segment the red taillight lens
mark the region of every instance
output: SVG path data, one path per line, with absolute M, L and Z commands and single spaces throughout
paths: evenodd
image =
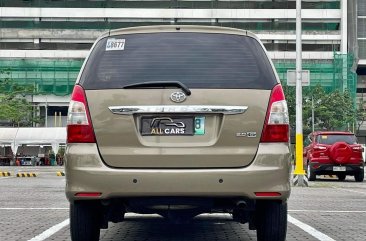
M 91 122 L 89 111 L 85 95 L 84 89 L 79 85 L 75 85 L 71 98 L 68 114 L 67 125 L 67 143 L 95 143 L 95 137 L 93 129 Z
M 276 197 L 281 196 L 281 193 L 275 192 L 255 192 L 255 195 L 258 197 Z
M 314 146 L 313 150 L 314 149 L 316 151 L 324 151 L 328 148 L 327 147 L 323 146 Z
M 363 152 L 364 150 L 362 146 L 355 146 L 351 148 L 355 151 Z
M 98 197 L 102 195 L 102 193 L 98 192 L 84 192 L 80 193 L 76 193 L 75 196 L 78 197 Z
M 261 142 L 289 142 L 289 118 L 287 104 L 282 87 L 279 83 L 273 88 L 267 110 L 265 122 L 263 129 L 261 138 Z

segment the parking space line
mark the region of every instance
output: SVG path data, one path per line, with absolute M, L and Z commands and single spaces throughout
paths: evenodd
M 22 208 L 14 208 L 8 207 L 10 208 L 0 208 L 0 210 L 67 210 L 70 208 L 24 208 L 26 207 Z
M 323 241 L 335 241 L 335 240 L 323 233 L 308 225 L 288 215 L 288 222 L 289 222 L 300 228 L 309 234 L 314 237 L 318 240 Z
M 0 180 L 5 179 L 11 178 L 15 178 L 15 176 L 11 176 L 9 177 L 1 177 Z
M 348 211 L 342 210 L 328 210 L 330 211 L 326 210 L 288 210 L 288 212 L 308 212 L 325 213 L 366 213 L 366 209 L 365 211 L 359 210 L 355 210 L 351 211 L 353 210 Z
M 346 189 L 344 188 L 332 187 L 332 188 L 341 190 L 355 193 L 362 194 L 366 195 L 366 192 L 357 191 L 353 190 Z
M 69 225 L 69 219 L 67 219 L 62 222 L 53 226 L 42 233 L 27 241 L 42 241 L 48 238 L 59 231 L 63 228 Z

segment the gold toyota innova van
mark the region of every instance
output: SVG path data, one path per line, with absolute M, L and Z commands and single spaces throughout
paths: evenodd
M 83 65 L 73 91 L 68 114 L 66 164 L 66 194 L 70 204 L 71 240 L 98 240 L 101 228 L 108 228 L 108 221 L 121 222 L 127 212 L 146 214 L 156 213 L 176 223 L 188 220 L 202 213 L 219 212 L 230 213 L 235 221 L 249 224 L 249 228 L 257 231 L 258 241 L 285 241 L 287 222 L 287 202 L 290 192 L 289 174 L 290 170 L 289 131 L 289 122 L 287 105 L 283 91 L 274 67 L 259 39 L 251 32 L 230 28 L 199 26 L 176 26 L 170 25 L 129 28 L 110 31 L 97 39 Z

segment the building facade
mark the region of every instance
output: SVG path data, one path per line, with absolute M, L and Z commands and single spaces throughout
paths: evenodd
M 35 86 L 36 94 L 29 97 L 35 107 L 35 112 L 46 120 L 39 126 L 65 126 L 69 97 L 79 70 L 94 40 L 102 33 L 111 29 L 144 25 L 189 24 L 213 25 L 238 28 L 249 30 L 257 34 L 264 44 L 273 60 L 282 82 L 286 84 L 286 74 L 288 69 L 295 69 L 296 11 L 296 1 L 272 0 L 197 0 L 162 0 L 158 1 L 150 0 L 6 0 L 0 0 L 0 67 L 2 79 L 9 77 L 21 84 L 29 84 Z M 366 7 L 358 11 L 360 17 L 356 18 L 357 0 L 302 0 L 303 34 L 303 69 L 310 69 L 311 86 L 320 84 L 330 91 L 337 89 L 344 90 L 348 88 L 355 100 L 357 79 L 355 72 L 357 65 L 356 19 L 364 27 Z M 358 32 L 358 44 L 360 48 L 360 57 L 366 59 L 366 43 L 366 36 L 360 35 L 360 26 Z M 359 0 L 359 5 L 365 4 L 365 0 Z M 362 76 L 360 80 L 366 82 Z

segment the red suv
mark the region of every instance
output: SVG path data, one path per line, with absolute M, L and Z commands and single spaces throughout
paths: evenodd
M 321 131 L 310 133 L 305 141 L 304 156 L 304 164 L 306 165 L 308 181 L 313 181 L 316 179 L 316 175 L 337 175 L 339 180 L 344 180 L 347 175 L 353 175 L 356 182 L 362 182 L 364 178 L 364 162 L 362 157 L 363 147 L 357 143 L 357 139 L 353 133 L 349 132 Z

